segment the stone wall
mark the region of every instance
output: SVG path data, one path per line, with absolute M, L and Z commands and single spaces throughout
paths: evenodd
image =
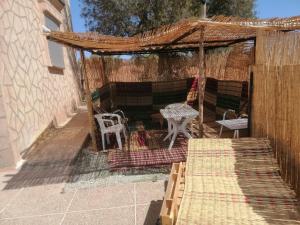
M 70 62 L 67 48 L 63 47 L 65 68 L 62 74 L 49 70 L 51 63 L 48 50 L 48 44 L 45 36 L 42 31 L 42 26 L 44 23 L 44 13 L 49 13 L 62 23 L 61 30 L 65 29 L 66 18 L 64 10 L 60 11 L 56 8 L 47 0 L 0 0 L 0 60 L 0 123 L 1 127 L 0 132 L 0 167 L 14 166 L 16 162 L 20 159 L 20 155 L 28 148 L 53 120 L 58 125 L 64 124 L 70 117 L 74 109 L 78 104 L 78 91 L 73 68 Z M 6 150 L 1 150 L 2 146 L 7 146 Z M 68 8 L 68 1 L 65 1 Z
M 7 167 L 11 166 L 12 162 L 16 162 L 15 161 L 17 157 L 14 156 L 14 152 L 12 151 L 10 142 L 9 137 L 7 119 L 6 114 L 4 109 L 3 98 L 0 89 L 0 167 Z

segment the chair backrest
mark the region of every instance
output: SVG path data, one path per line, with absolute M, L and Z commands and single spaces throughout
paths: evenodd
M 183 105 L 183 103 L 172 103 L 174 104 L 170 104 L 165 107 L 167 109 L 172 109 L 180 107 L 184 106 Z
M 105 119 L 105 114 L 97 114 L 95 115 L 94 115 L 100 127 L 101 132 L 102 131 L 106 131 L 107 129 L 107 127 L 105 125 L 105 121 L 102 119 Z
M 98 124 L 99 124 L 101 132 L 102 131 L 106 131 L 108 129 L 108 126 L 106 126 L 106 123 L 110 123 L 106 120 L 110 120 L 112 123 L 109 124 L 109 127 L 114 126 L 118 125 L 116 124 L 121 124 L 121 119 L 120 115 L 116 114 L 108 113 L 100 113 L 93 116 L 97 119 Z M 115 118 L 114 120 L 111 118 Z M 116 119 L 118 120 L 115 120 Z

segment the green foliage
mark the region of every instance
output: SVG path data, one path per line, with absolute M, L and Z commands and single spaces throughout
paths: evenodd
M 91 31 L 96 31 L 105 34 L 128 36 L 160 26 L 165 24 L 169 24 L 184 18 L 195 16 L 199 18 L 202 5 L 199 0 L 81 0 L 82 4 L 82 15 L 85 19 L 87 28 Z
M 128 36 L 167 24 L 173 23 L 182 19 L 192 17 L 200 17 L 202 10 L 202 0 L 81 0 L 82 6 L 82 11 L 81 15 L 85 18 L 87 28 L 91 31 L 96 31 L 104 34 L 113 35 Z M 243 17 L 251 17 L 255 16 L 253 9 L 254 8 L 255 0 L 207 0 L 207 12 L 208 16 L 224 14 L 222 15 L 233 15 Z
M 254 11 L 255 5 L 255 0 L 208 0 L 207 2 L 208 8 L 207 13 L 209 18 L 210 17 L 215 15 L 236 16 L 244 18 L 250 18 L 255 17 L 255 9 Z

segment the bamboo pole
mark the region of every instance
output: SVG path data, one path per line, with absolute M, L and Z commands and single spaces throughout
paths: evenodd
M 83 75 L 85 78 L 85 91 L 87 104 L 88 114 L 89 123 L 90 129 L 90 133 L 92 141 L 92 147 L 93 151 L 97 152 L 98 151 L 97 147 L 96 136 L 96 132 L 95 134 L 96 127 L 94 119 L 92 103 L 91 95 L 89 86 L 89 82 L 87 74 L 86 66 L 86 62 L 83 50 L 80 50 L 80 54 L 81 58 Z
M 202 0 L 202 11 L 201 15 L 202 13 L 201 18 L 206 18 L 206 17 L 207 11 L 206 13 L 207 9 L 207 2 L 206 4 L 207 1 L 206 0 Z
M 203 136 L 203 104 L 204 100 L 205 82 L 206 78 L 205 71 L 205 64 L 204 59 L 205 61 L 204 52 L 204 34 L 205 28 L 203 25 L 201 28 L 199 43 L 199 68 L 198 87 L 198 97 L 199 117 L 199 138 L 202 138 Z

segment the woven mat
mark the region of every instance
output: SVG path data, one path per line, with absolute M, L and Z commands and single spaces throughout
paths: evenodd
M 138 167 L 158 166 L 165 165 L 169 165 L 175 162 L 181 162 L 186 160 L 187 148 L 187 139 L 179 135 L 176 140 L 171 150 L 168 150 L 169 141 L 162 141 L 166 134 L 165 132 L 152 131 L 148 131 L 148 133 L 151 137 L 148 143 L 148 146 L 144 146 L 138 149 L 136 143 L 130 143 L 135 148 L 126 149 L 122 151 L 118 150 L 110 150 L 108 154 L 108 164 L 110 169 Z
M 194 139 L 189 142 L 187 162 L 186 167 L 185 188 L 183 198 L 180 207 L 176 225 L 223 224 L 300 224 L 300 208 L 294 192 L 283 182 L 278 172 L 278 168 L 274 159 L 272 151 L 268 141 L 264 139 L 244 138 L 240 139 Z

